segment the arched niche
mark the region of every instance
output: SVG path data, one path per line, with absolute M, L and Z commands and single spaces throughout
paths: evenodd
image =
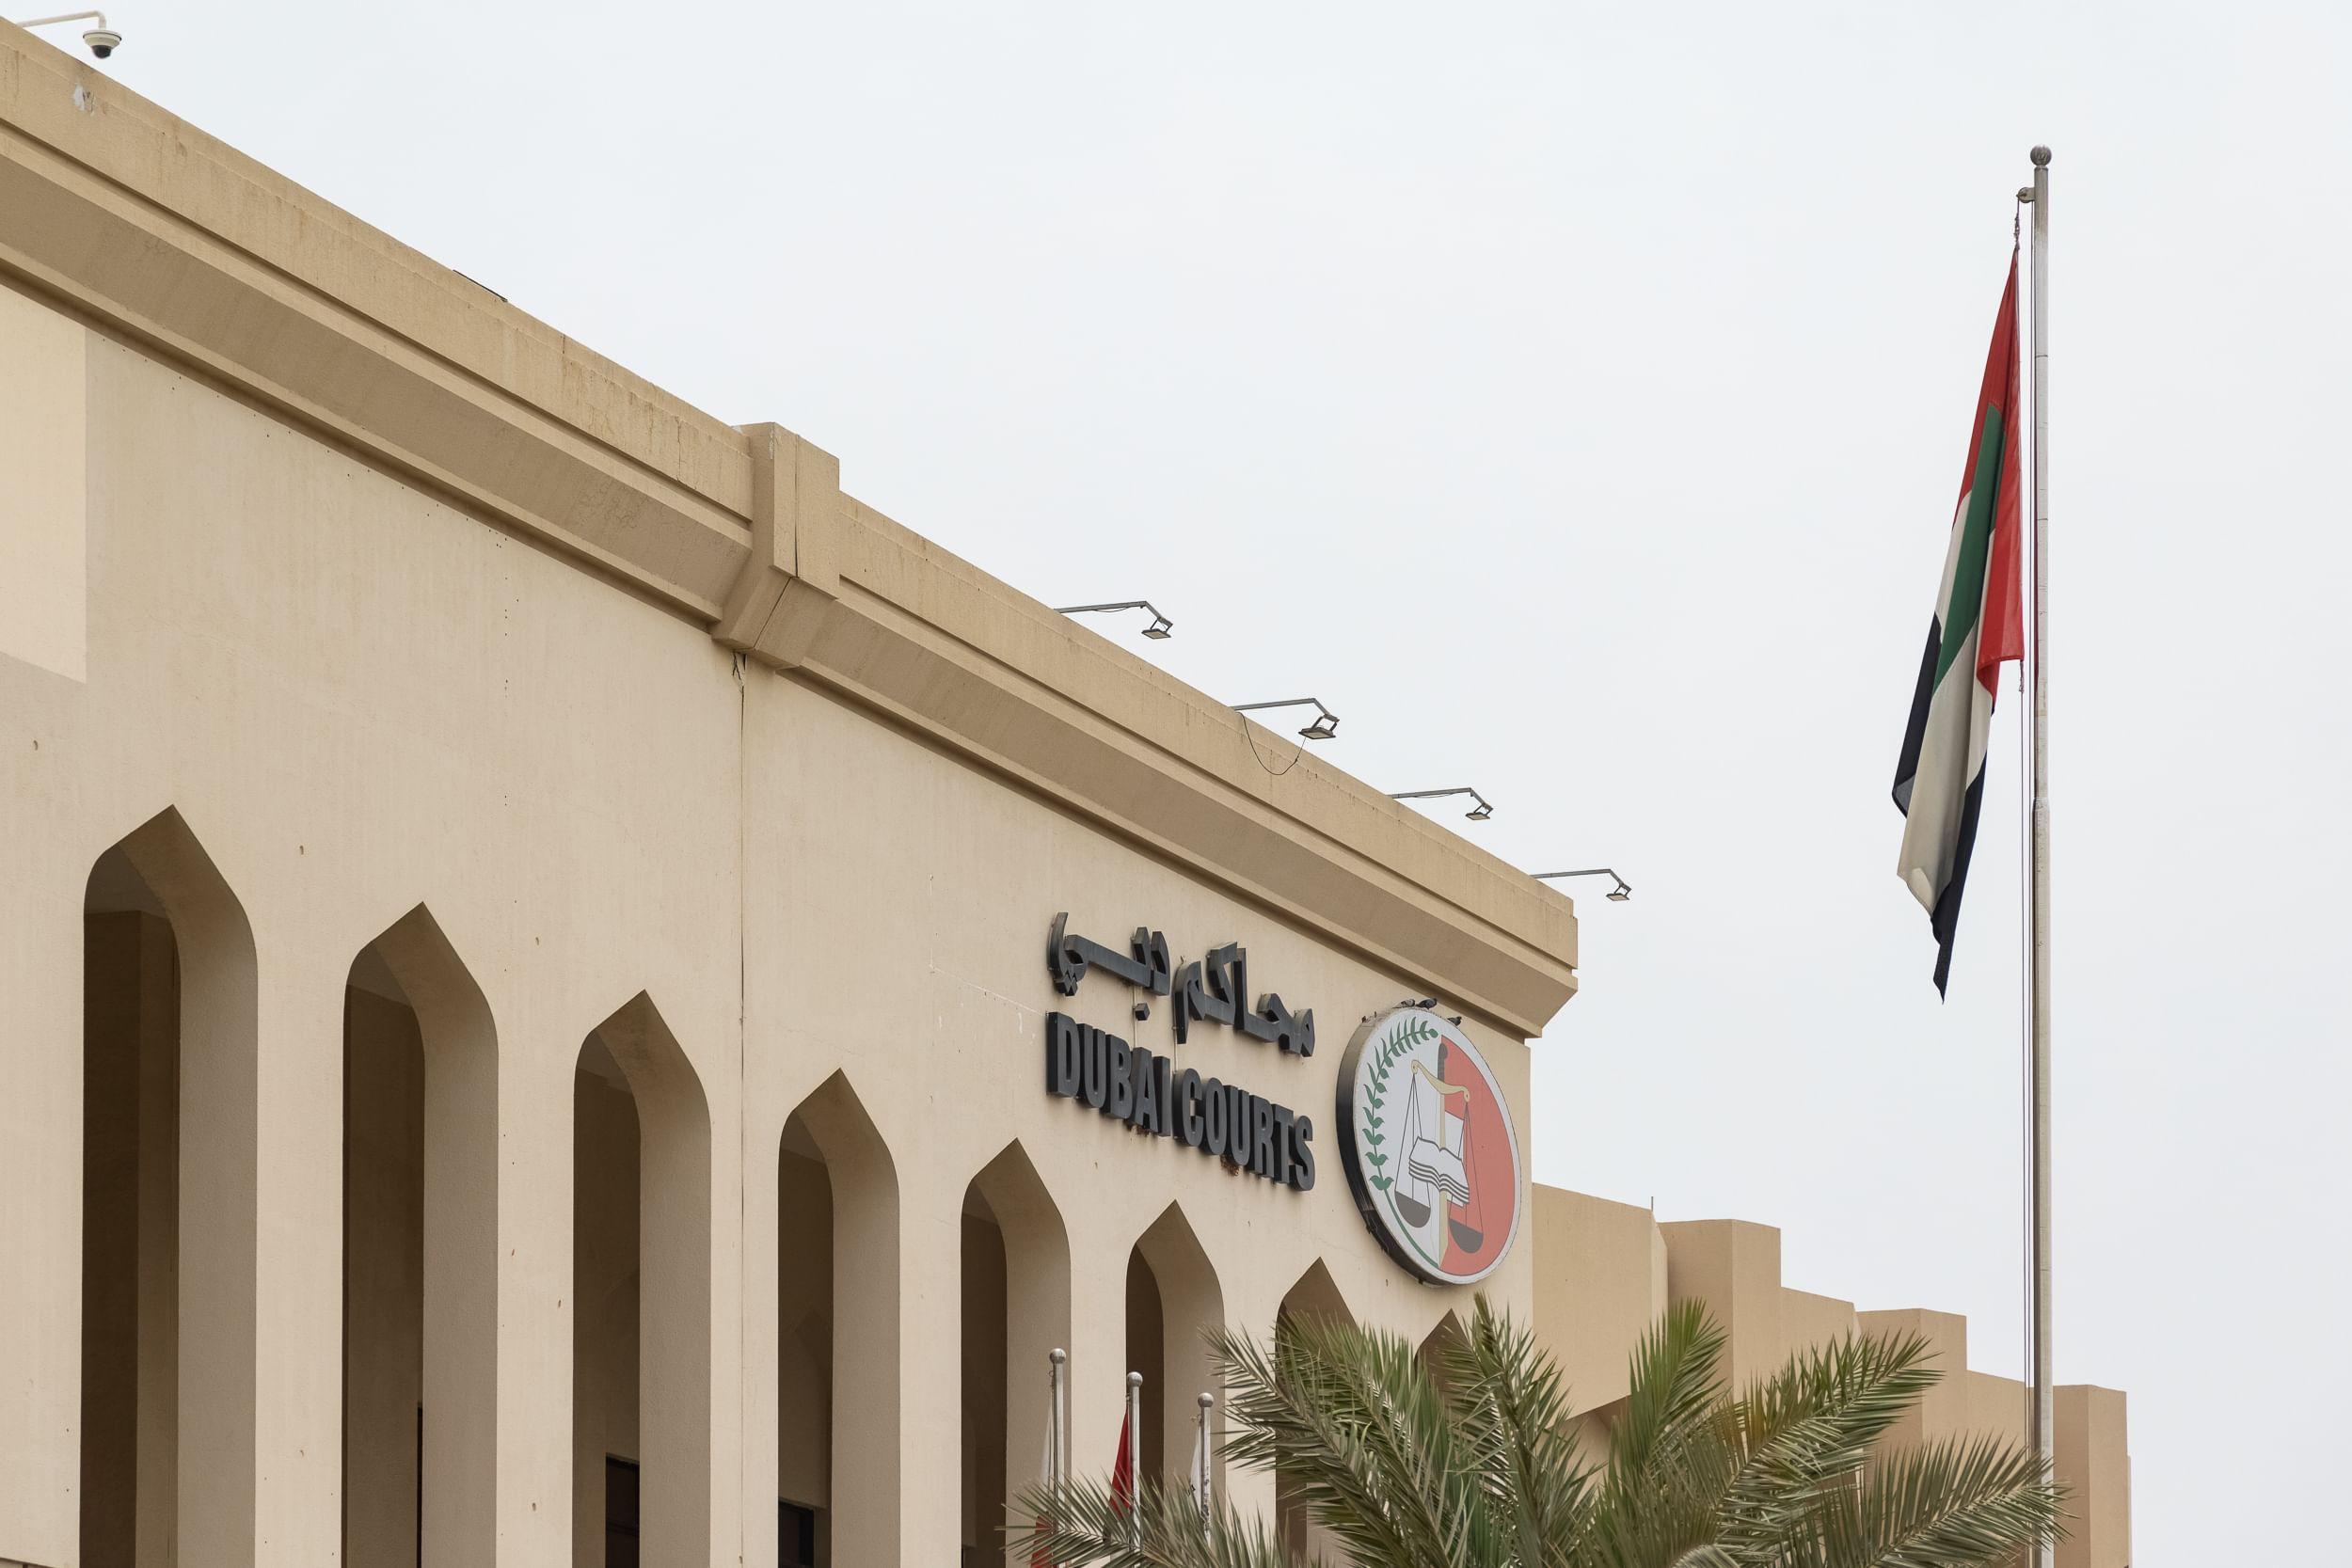
M 1206 1337 L 1208 1330 L 1225 1323 L 1222 1292 L 1216 1270 L 1182 1206 L 1171 1202 L 1139 1237 L 1131 1251 L 1126 1296 L 1128 1370 L 1143 1373 L 1143 1442 L 1138 1474 L 1180 1479 L 1189 1465 L 1200 1418 L 1199 1393 L 1218 1391 Z M 1213 1426 L 1221 1430 L 1222 1398 L 1212 1412 Z
M 1278 1318 L 1302 1322 L 1317 1322 L 1352 1324 L 1356 1320 L 1325 1262 L 1319 1259 L 1310 1264 L 1283 1295 L 1278 1310 Z
M 1458 1315 L 1450 1309 L 1440 1315 L 1417 1347 L 1417 1357 L 1441 1390 L 1450 1385 L 1449 1360 L 1468 1345 L 1467 1332 Z
M 575 1075 L 574 1534 L 576 1546 L 603 1538 L 607 1554 L 629 1552 L 650 1568 L 702 1568 L 711 1558 L 711 1130 L 707 1100 L 692 1066 L 650 998 L 642 992 L 589 1033 Z
M 1356 1321 L 1324 1260 L 1318 1259 L 1294 1282 L 1279 1303 L 1275 1329 L 1278 1334 L 1295 1325 L 1352 1326 Z M 1278 1473 L 1275 1478 L 1276 1515 L 1279 1538 L 1295 1556 L 1337 1560 L 1336 1544 L 1311 1521 L 1294 1478 Z
M 1071 1250 L 1062 1216 L 1023 1146 L 1015 1139 L 976 1175 L 966 1188 L 961 1216 L 962 1434 L 963 1544 L 976 1563 L 1004 1562 L 1008 1506 L 1013 1494 L 1039 1481 L 1046 1432 L 1051 1353 L 1071 1343 Z
M 813 1560 L 844 1563 L 898 1561 L 902 1390 L 899 1186 L 890 1149 L 846 1074 L 836 1072 L 807 1096 L 787 1120 L 779 1152 L 778 1338 L 779 1342 L 779 1561 L 789 1568 L 805 1549 Z M 852 1396 L 836 1398 L 835 1367 L 856 1369 Z
M 483 992 L 429 911 L 420 904 L 360 951 L 352 962 L 344 1000 L 343 1561 L 352 1568 L 387 1568 L 486 1560 L 496 1550 L 498 1066 L 496 1031 Z
M 254 1552 L 258 1007 L 255 940 L 243 906 L 179 810 L 167 808 L 126 835 L 95 860 L 85 892 L 84 1146 L 81 1488 L 83 1561 L 97 1565 L 166 1560 L 249 1560 Z

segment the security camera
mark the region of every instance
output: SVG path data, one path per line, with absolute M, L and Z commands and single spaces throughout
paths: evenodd
M 97 59 L 107 59 L 123 42 L 121 34 L 110 27 L 103 13 L 95 9 L 21 21 L 17 25 L 29 29 L 84 21 L 95 23 L 95 26 L 82 34 L 83 40 Z

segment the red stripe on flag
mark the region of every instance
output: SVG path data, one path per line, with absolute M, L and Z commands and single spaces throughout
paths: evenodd
M 1997 697 L 1998 666 L 2024 657 L 2021 481 L 2022 424 L 2016 318 L 2018 261 L 2015 249 L 2001 298 L 1963 483 L 1963 494 L 1975 470 L 1989 407 L 1998 407 L 2003 420 L 2003 442 L 1979 627 L 1976 676 L 1979 685 Z

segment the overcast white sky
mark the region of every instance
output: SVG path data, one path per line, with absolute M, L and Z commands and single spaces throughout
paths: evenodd
M 2129 1389 L 2140 1567 L 2299 1557 L 2315 1507 L 2342 1488 L 2345 1201 L 2346 722 L 2332 658 L 2351 552 L 2333 469 L 2352 405 L 2344 251 L 2352 237 L 2352 25 L 2342 5 L 339 5 L 121 0 L 120 79 L 726 420 L 778 420 L 838 453 L 852 492 L 1049 603 L 1150 594 L 1180 623 L 1149 657 L 1228 701 L 1317 693 L 1345 718 L 1332 758 L 1386 789 L 1474 783 L 1499 806 L 1478 840 L 1529 869 L 1608 862 L 1636 883 L 1634 903 L 1584 898 L 1583 990 L 1538 1048 L 1536 1175 L 1686 1218 L 1731 1214 L 1782 1226 L 1788 1282 L 1862 1303 L 1965 1310 L 1979 1367 L 2019 1369 L 2013 700 L 2006 704 L 1950 1005 L 1936 1002 L 1925 919 L 1892 875 L 1899 823 L 1887 797 L 2030 143 L 2054 145 L 2054 734 L 2059 1377 Z

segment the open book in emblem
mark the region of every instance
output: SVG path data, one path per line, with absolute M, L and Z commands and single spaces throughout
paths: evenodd
M 1423 1233 L 1434 1250 L 1443 1244 L 1431 1223 L 1441 1206 L 1454 1244 L 1474 1255 L 1485 1242 L 1475 1171 L 1475 1150 L 1466 1141 L 1470 1088 L 1442 1081 L 1446 1045 L 1439 1043 L 1439 1072 L 1434 1073 L 1418 1059 L 1414 1061 L 1402 1138 L 1405 1151 L 1404 1171 L 1391 1196 L 1399 1215 L 1412 1231 Z

